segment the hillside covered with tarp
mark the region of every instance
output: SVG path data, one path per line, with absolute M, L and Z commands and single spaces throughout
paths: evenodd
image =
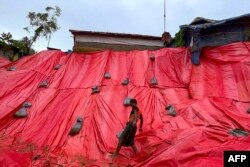
M 223 165 L 223 150 L 250 150 L 250 115 L 247 111 L 250 107 L 250 42 L 245 43 L 235 43 L 223 46 L 203 49 L 200 65 L 192 65 L 190 52 L 188 48 L 169 48 L 153 51 L 134 51 L 122 52 L 108 51 L 88 54 L 74 53 L 68 54 L 58 51 L 43 51 L 32 56 L 25 57 L 13 64 L 0 58 L 0 166 L 118 166 L 172 166 L 201 167 L 212 163 L 214 167 Z M 135 140 L 140 153 L 135 155 L 131 148 L 122 147 L 119 156 L 112 160 L 110 156 L 114 151 L 118 141 L 116 134 L 124 128 L 129 116 L 131 108 L 123 104 L 126 97 L 137 98 L 139 108 L 144 117 L 143 132 L 137 132 Z M 83 124 L 79 134 L 69 135 L 70 130 L 78 118 L 82 118 Z M 174 110 L 175 115 L 164 108 L 171 105 Z

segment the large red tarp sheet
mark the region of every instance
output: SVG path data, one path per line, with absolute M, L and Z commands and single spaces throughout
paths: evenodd
M 0 69 L 0 166 L 54 166 L 58 165 L 65 166 L 169 166 L 198 167 L 210 165 L 219 167 L 223 165 L 223 150 L 250 150 L 250 136 L 233 136 L 228 133 L 233 129 L 240 129 L 250 132 L 250 115 L 246 112 L 250 105 L 250 43 L 234 43 L 224 46 L 204 49 L 201 58 L 201 64 L 197 66 L 192 65 L 190 59 L 190 53 L 188 48 L 167 48 L 154 51 L 135 51 L 123 52 L 107 51 L 89 54 L 73 53 L 67 55 L 59 51 L 43 51 L 35 55 L 26 57 L 10 65 L 17 67 L 15 71 L 6 71 L 8 63 L 4 64 Z M 137 132 L 135 142 L 140 152 L 135 155 L 131 148 L 123 147 L 117 158 L 111 160 L 110 155 L 115 149 L 118 142 L 116 135 L 123 128 L 128 119 L 131 108 L 123 105 L 123 101 L 127 97 L 137 98 L 139 107 L 144 117 L 143 133 Z M 14 118 L 14 113 L 19 110 L 25 101 L 32 102 L 32 107 L 28 109 L 28 118 Z M 79 116 L 83 118 L 83 127 L 78 135 L 72 136 L 67 135 Z M 174 118 L 166 114 L 165 106 L 172 104 L 176 110 L 177 114 Z M 92 86 L 100 86 L 100 93 L 91 94 Z M 48 81 L 48 88 L 37 87 L 44 80 Z M 159 84 L 152 86 L 150 82 L 154 76 Z M 121 85 L 122 80 L 129 78 L 129 85 Z M 110 72 L 111 79 L 104 78 L 105 72 Z M 61 63 L 61 68 L 55 71 L 53 67 Z M 152 53 L 155 57 L 154 62 L 149 58 Z

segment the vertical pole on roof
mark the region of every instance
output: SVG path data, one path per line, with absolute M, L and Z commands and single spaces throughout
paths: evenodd
M 164 0 L 164 16 L 163 14 L 164 18 L 164 32 L 166 32 L 166 0 Z
M 49 35 L 47 47 L 48 48 L 50 43 L 51 33 Z

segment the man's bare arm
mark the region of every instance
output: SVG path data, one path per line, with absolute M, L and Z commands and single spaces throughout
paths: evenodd
M 135 125 L 137 120 L 138 114 L 138 110 L 135 110 L 134 115 L 133 125 L 134 123 Z

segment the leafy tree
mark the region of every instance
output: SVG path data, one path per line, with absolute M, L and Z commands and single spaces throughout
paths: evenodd
M 28 48 L 29 41 L 30 40 L 25 37 L 20 40 L 15 40 L 12 38 L 12 34 L 8 32 L 9 33 L 2 33 L 0 37 L 0 45 L 1 49 L 5 55 L 5 52 L 9 51 L 13 51 L 13 55 L 8 55 L 8 57 L 11 61 L 15 61 L 16 60 L 22 56 L 30 54 L 34 54 L 35 52 L 35 50 L 31 48 Z
M 175 47 L 181 47 L 185 46 L 185 38 L 184 40 L 185 36 L 186 32 L 187 32 L 187 28 L 182 28 L 184 29 L 180 29 L 179 32 L 178 31 L 175 35 L 174 44 Z
M 24 37 L 29 51 L 34 43 L 41 37 L 45 37 L 47 41 L 48 38 L 48 45 L 52 33 L 53 33 L 60 29 L 60 28 L 57 23 L 57 19 L 61 14 L 61 10 L 58 6 L 52 7 L 49 6 L 45 8 L 45 12 L 43 13 L 29 12 L 27 16 L 30 22 L 30 26 L 26 27 L 24 27 L 24 31 L 25 30 L 32 35 L 29 37 Z
M 49 6 L 45 8 L 45 12 L 41 13 L 31 12 L 28 13 L 27 17 L 29 20 L 30 26 L 23 28 L 30 34 L 29 38 L 28 36 L 23 37 L 21 40 L 14 40 L 11 33 L 2 33 L 0 36 L 0 45 L 1 49 L 5 52 L 11 50 L 13 51 L 13 55 L 8 57 L 11 60 L 15 60 L 17 59 L 12 57 L 19 57 L 25 55 L 32 54 L 36 53 L 34 49 L 32 49 L 33 44 L 41 37 L 45 37 L 48 41 L 49 42 L 51 35 L 51 34 L 55 32 L 60 28 L 57 23 L 57 19 L 61 14 L 61 10 L 58 6 L 52 7 Z
M 36 51 L 32 48 L 29 48 L 30 41 L 29 40 L 27 37 L 24 37 L 20 40 L 13 40 L 13 45 L 15 49 L 14 50 L 15 52 L 22 56 L 27 55 L 34 54 L 35 52 Z
M 12 35 L 9 33 L 2 33 L 0 37 L 0 45 L 2 49 L 4 52 L 9 49 L 12 48 L 7 44 L 9 44 L 11 39 L 12 39 Z
M 12 38 L 12 34 L 8 32 L 9 33 L 2 33 L 0 37 L 0 41 L 3 42 L 7 43 L 5 44 L 10 44 L 11 43 L 13 39 Z
M 13 41 L 11 33 L 7 32 L 9 33 L 2 33 L 0 37 L 0 44 L 1 50 L 5 53 L 7 51 L 12 49 L 12 43 Z

